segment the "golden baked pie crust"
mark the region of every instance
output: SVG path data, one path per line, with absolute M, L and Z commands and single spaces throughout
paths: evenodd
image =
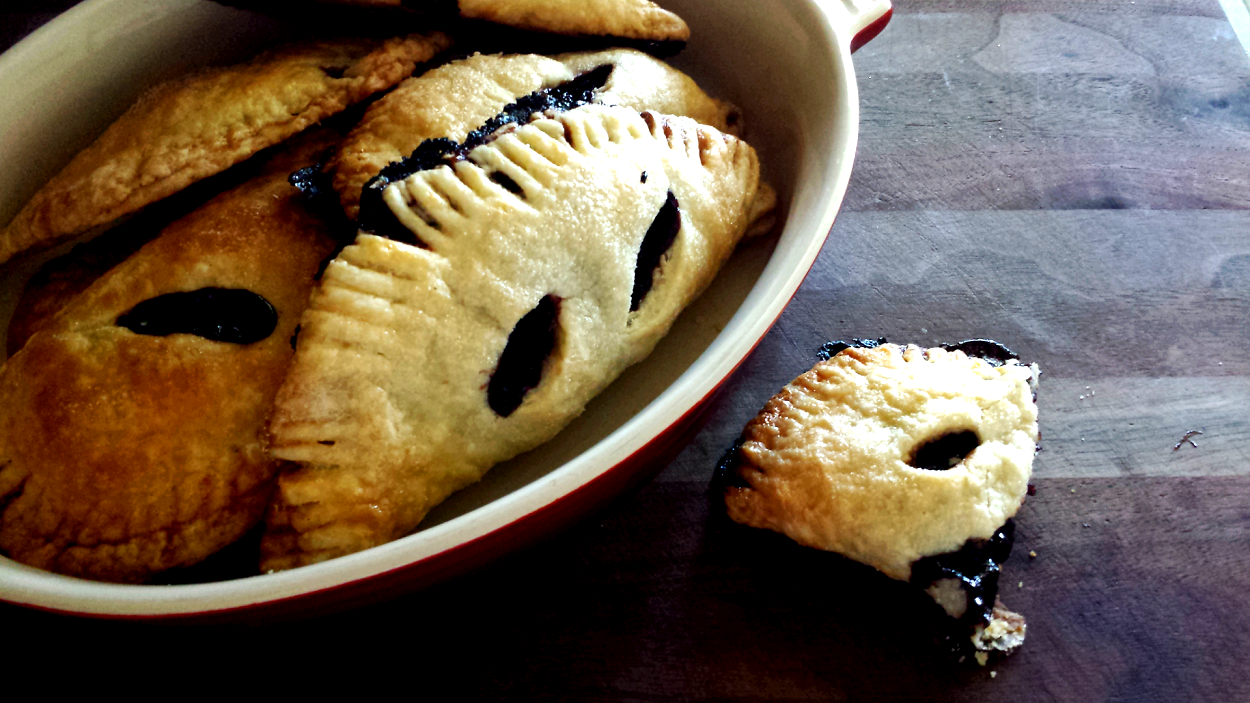
M 729 515 L 736 522 L 782 532 L 801 544 L 839 553 L 869 565 L 894 578 L 908 581 L 913 563 L 920 558 L 956 551 L 971 539 L 987 539 L 1015 513 L 1025 496 L 1038 436 L 1037 413 L 1030 386 L 1033 370 L 1013 361 L 1000 366 L 954 351 L 888 344 L 873 348 L 848 348 L 800 376 L 774 397 L 744 430 L 739 475 L 749 487 L 728 486 L 724 493 Z M 906 462 L 919 445 L 942 434 L 973 429 L 981 444 L 964 460 L 945 471 L 914 468 Z
M 368 109 L 363 119 L 345 140 L 327 167 L 348 217 L 357 217 L 362 186 L 389 164 L 409 156 L 425 140 L 444 137 L 459 142 L 520 97 L 572 80 L 575 76 L 607 63 L 615 66 L 604 87 L 594 93 L 597 102 L 690 117 L 726 133 L 738 135 L 740 127 L 737 107 L 706 95 L 687 75 L 648 55 L 629 49 L 571 53 L 552 57 L 533 55 L 476 55 L 431 70 L 407 80 Z
M 264 569 L 290 568 L 353 552 L 400 537 L 415 528 L 428 510 L 452 492 L 479 479 L 492 465 L 549 440 L 624 368 L 646 356 L 682 310 L 709 282 L 747 228 L 759 177 L 757 156 L 746 143 L 685 118 L 640 113 L 626 108 L 590 105 L 522 126 L 472 151 L 469 160 L 419 173 L 387 189 L 391 207 L 429 249 L 363 234 L 331 263 L 304 316 L 297 357 L 277 399 L 273 427 L 273 455 L 303 465 L 284 476 L 262 548 Z M 502 418 L 488 406 L 486 388 L 514 325 L 546 295 L 559 299 L 559 333 L 539 383 L 512 414 Z M 641 240 L 671 191 L 680 205 L 680 230 L 640 308 L 630 311 L 635 262 Z M 521 197 L 490 178 L 493 172 L 504 173 L 524 191 Z

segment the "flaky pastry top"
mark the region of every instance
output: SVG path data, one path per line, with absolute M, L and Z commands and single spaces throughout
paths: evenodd
M 744 485 L 724 488 L 729 517 L 744 524 L 778 531 L 805 545 L 839 553 L 869 565 L 896 579 L 909 580 L 912 564 L 920 558 L 956 551 L 969 539 L 987 539 L 1015 513 L 1025 496 L 1038 437 L 1037 414 L 1030 383 L 1035 370 L 1013 360 L 999 366 L 959 351 L 887 344 L 874 348 L 848 348 L 790 382 L 746 427 L 739 453 L 738 475 Z M 965 431 L 975 432 L 978 442 L 971 453 L 951 467 L 937 470 L 912 466 L 918 450 L 928 442 Z

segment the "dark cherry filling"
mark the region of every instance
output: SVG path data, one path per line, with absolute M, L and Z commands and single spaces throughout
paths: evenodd
M 1000 366 L 1012 359 L 1018 359 L 1018 355 L 1001 343 L 986 339 L 973 339 L 941 346 L 948 351 L 963 351 L 967 356 L 981 358 L 995 366 Z
M 118 318 L 117 324 L 139 334 L 155 336 L 178 334 L 190 334 L 217 341 L 239 344 L 249 344 L 269 337 L 276 327 L 278 319 L 275 309 L 265 298 L 248 290 L 213 288 L 203 288 L 195 291 L 165 294 L 142 302 Z
M 739 472 L 742 462 L 740 450 L 745 440 L 740 435 L 730 449 L 723 454 L 716 466 L 711 484 L 711 493 L 721 499 L 725 489 L 729 487 L 750 488 L 750 484 Z M 720 503 L 723 509 L 723 498 Z
M 947 351 L 962 351 L 969 357 L 981 358 L 995 366 L 1000 366 L 1012 359 L 1018 359 L 1018 355 L 1001 343 L 986 339 L 971 339 L 952 344 L 940 345 Z M 821 360 L 827 360 L 844 350 L 848 348 L 875 348 L 887 342 L 886 337 L 881 337 L 875 340 L 861 339 L 853 339 L 849 341 L 831 341 L 826 343 L 820 348 L 818 355 Z
M 498 130 L 508 125 L 526 123 L 532 114 L 550 111 L 562 112 L 590 103 L 594 92 L 606 83 L 614 67 L 610 64 L 604 64 L 561 84 L 529 94 L 509 105 L 479 128 L 470 133 L 462 144 L 446 138 L 426 140 L 409 156 L 384 168 L 363 187 L 360 202 L 359 227 L 363 230 L 398 241 L 424 247 L 414 234 L 400 224 L 383 200 L 382 193 L 388 185 L 422 171 L 463 160 L 472 149 L 488 142 Z
M 817 354 L 819 359 L 823 361 L 831 358 L 847 348 L 875 348 L 886 343 L 886 338 L 882 337 L 875 340 L 853 338 L 850 342 L 844 341 L 830 341 L 821 346 Z
M 649 228 L 641 244 L 636 263 L 630 310 L 635 311 L 639 309 L 643 300 L 652 288 L 655 273 L 658 269 L 662 258 L 670 249 L 681 226 L 681 218 L 679 204 L 671 190 Z
M 343 249 L 353 241 L 356 235 L 356 227 L 344 213 L 339 199 L 331 184 L 331 177 L 323 171 L 325 161 L 332 152 L 327 152 L 317 164 L 296 171 L 289 176 L 288 180 L 290 184 L 300 191 L 302 202 L 305 208 L 326 223 L 330 233 L 336 242 L 336 247 L 320 264 L 313 280 L 320 280 L 330 262 L 339 255 Z
M 559 299 L 548 294 L 516 324 L 501 355 L 497 366 L 490 379 L 487 391 L 488 404 L 500 417 L 508 417 L 520 405 L 528 391 L 540 384 L 544 363 L 555 347 L 558 325 Z
M 915 449 L 912 456 L 906 463 L 915 468 L 930 470 L 948 470 L 961 462 L 979 446 L 980 442 L 978 435 L 972 429 L 963 431 L 946 433 L 925 442 Z
M 288 176 L 288 182 L 300 191 L 302 202 L 305 208 L 322 219 L 333 225 L 332 233 L 338 238 L 346 238 L 344 228 L 352 226 L 342 211 L 338 197 L 332 187 L 332 178 L 322 170 L 329 154 L 327 152 L 317 164 L 297 170 Z M 349 233 L 354 236 L 354 230 Z
M 989 623 L 998 589 L 1001 566 L 1009 556 L 1014 541 L 1014 522 L 1010 519 L 987 540 L 968 540 L 959 551 L 919 559 L 912 567 L 911 583 L 924 589 L 943 579 L 953 579 L 957 581 L 967 597 L 967 609 L 958 621 L 970 627 L 980 623 Z

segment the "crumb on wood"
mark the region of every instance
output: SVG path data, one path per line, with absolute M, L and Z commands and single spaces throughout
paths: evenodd
M 1192 447 L 1196 448 L 1199 446 L 1192 440 L 1192 436 L 1203 435 L 1205 430 L 1205 426 L 1200 430 L 1189 430 L 1184 434 L 1179 442 L 1174 445 L 1173 451 L 1176 452 L 1186 443 L 1190 444 Z

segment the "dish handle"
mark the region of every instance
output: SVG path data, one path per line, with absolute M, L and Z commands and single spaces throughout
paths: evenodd
M 887 25 L 892 15 L 893 9 L 890 0 L 821 0 L 820 4 L 836 28 L 846 30 L 838 34 L 843 37 L 850 37 L 849 51 L 853 52 L 877 36 Z

